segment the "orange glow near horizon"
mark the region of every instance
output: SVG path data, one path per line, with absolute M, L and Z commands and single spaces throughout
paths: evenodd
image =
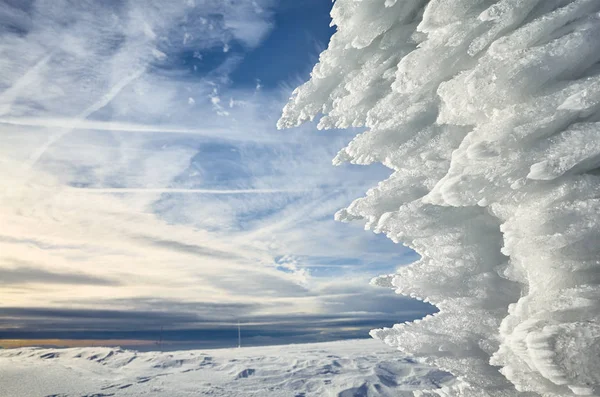
M 127 346 L 144 346 L 157 344 L 155 341 L 145 340 L 129 340 L 125 339 L 105 340 L 83 340 L 61 339 L 0 339 L 0 347 L 5 349 L 25 347 L 61 347 L 65 348 L 72 347 L 104 347 Z

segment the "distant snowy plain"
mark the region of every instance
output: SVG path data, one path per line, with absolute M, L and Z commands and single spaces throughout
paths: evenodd
M 265 396 L 282 397 L 337 396 L 342 397 L 361 396 L 412 396 L 414 390 L 433 389 L 454 383 L 452 376 L 439 370 L 429 368 L 399 356 L 397 351 L 375 340 L 350 340 L 330 343 L 169 352 L 139 352 L 114 348 L 75 348 L 63 349 L 25 348 L 0 351 L 0 396 L 4 397 L 139 396 Z

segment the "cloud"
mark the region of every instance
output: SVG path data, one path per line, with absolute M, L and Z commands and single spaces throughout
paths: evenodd
M 233 261 L 243 259 L 243 256 L 230 252 L 222 250 L 216 250 L 216 249 L 193 244 L 188 244 L 173 240 L 159 239 L 154 237 L 138 236 L 137 239 L 142 241 L 146 244 L 162 249 L 190 254 L 198 256 L 228 260 Z
M 164 193 L 179 194 L 197 194 L 220 195 L 253 194 L 264 194 L 277 193 L 294 192 L 293 190 L 273 189 L 193 189 L 171 188 L 90 188 L 76 188 L 77 192 L 82 192 L 96 194 L 124 194 L 128 193 L 147 194 L 160 194 Z
M 179 126 L 156 124 L 158 125 L 150 125 L 110 121 L 74 119 L 64 118 L 30 118 L 26 117 L 16 118 L 9 118 L 0 118 L 0 124 L 4 124 L 12 126 L 65 129 L 72 132 L 81 130 L 102 131 L 128 134 L 143 133 L 187 135 L 192 135 L 198 137 L 216 138 L 222 140 L 238 140 L 245 141 L 249 140 L 247 133 L 243 134 L 232 134 L 232 130 L 224 126 L 216 125 L 209 128 L 189 127 L 188 128 Z M 251 138 L 254 142 L 269 138 L 265 136 L 258 135 Z
M 273 1 L 174 1 L 165 8 L 163 2 L 119 1 L 93 4 L 42 0 L 29 3 L 9 2 L 0 12 L 0 21 L 10 21 L 0 33 L 0 51 L 7 55 L 0 60 L 0 215 L 0 261 L 18 260 L 0 268 L 2 327 L 20 326 L 22 330 L 79 328 L 124 329 L 134 321 L 147 328 L 165 323 L 194 328 L 207 322 L 227 322 L 236 317 L 262 324 L 303 323 L 306 336 L 365 322 L 377 327 L 386 315 L 415 318 L 429 310 L 385 291 L 367 287 L 369 278 L 415 258 L 384 238 L 364 233 L 360 225 L 335 224 L 332 214 L 390 172 L 382 167 L 331 167 L 331 158 L 356 132 L 315 130 L 313 125 L 282 133 L 274 128 L 288 90 L 237 87 L 229 77 L 246 54 L 261 44 L 273 25 Z M 333 282 L 343 276 L 347 282 Z
M 78 284 L 89 285 L 112 286 L 118 286 L 120 283 L 116 280 L 112 280 L 108 278 L 97 277 L 84 274 L 55 272 L 43 270 L 33 264 L 16 260 L 12 260 L 13 268 L 0 268 L 0 285 L 19 285 L 35 283 L 42 284 Z
M 387 324 L 389 313 L 366 313 L 255 315 L 259 308 L 257 304 L 210 304 L 140 299 L 135 302 L 138 309 L 118 310 L 58 309 L 5 307 L 0 314 L 0 338 L 67 339 L 111 339 L 148 340 L 150 344 L 161 338 L 167 345 L 175 343 L 172 348 L 181 348 L 181 343 L 185 343 L 192 348 L 228 346 L 237 340 L 237 323 L 241 323 L 244 345 L 253 345 L 310 342 L 362 337 L 374 326 Z M 411 321 L 416 314 L 422 313 L 422 308 L 416 308 L 415 312 L 405 312 L 393 318 L 397 321 Z M 123 302 L 114 302 L 117 306 Z M 1 325 L 11 326 L 6 328 Z

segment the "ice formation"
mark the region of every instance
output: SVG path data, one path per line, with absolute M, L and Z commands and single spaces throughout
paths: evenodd
M 364 219 L 367 228 L 413 248 L 423 257 L 411 266 L 399 268 L 398 274 L 379 277 L 373 283 L 394 288 L 399 293 L 429 300 L 441 311 L 420 321 L 372 331 L 373 336 L 459 377 L 462 382 L 454 387 L 418 394 L 424 396 L 551 396 L 600 395 L 600 52 L 600 0 L 336 0 L 331 14 L 337 30 L 306 83 L 295 90 L 284 111 L 278 127 L 293 127 L 320 115 L 319 128 L 367 127 L 335 157 L 334 163 L 370 164 L 379 161 L 394 171 L 391 176 L 335 216 L 340 220 Z

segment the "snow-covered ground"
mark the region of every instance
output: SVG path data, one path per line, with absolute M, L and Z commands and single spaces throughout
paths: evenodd
M 375 340 L 351 340 L 314 344 L 168 352 L 139 352 L 114 348 L 82 348 L 54 349 L 28 348 L 0 350 L 0 397 L 68 396 L 203 396 L 331 396 L 413 396 L 413 390 L 432 389 L 451 384 L 453 380 L 449 374 L 423 366 L 399 355 L 397 351 Z

